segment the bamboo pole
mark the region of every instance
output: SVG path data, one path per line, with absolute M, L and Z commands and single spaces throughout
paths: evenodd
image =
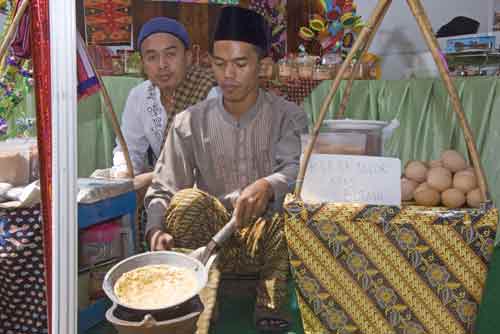
M 110 98 L 104 83 L 93 62 L 90 58 L 88 63 L 90 63 L 98 81 L 101 88 L 102 95 L 105 103 L 107 107 L 106 109 L 110 118 L 113 129 L 122 148 L 126 162 L 129 177 L 134 179 L 134 172 L 127 145 L 120 127 L 119 122 L 117 118 Z
M 379 1 L 370 18 L 368 23 L 362 30 L 346 58 L 342 64 L 336 76 L 333 81 L 329 92 L 324 101 L 320 110 L 320 114 L 313 130 L 312 136 L 301 162 L 298 176 L 295 188 L 295 196 L 300 197 L 300 195 L 308 163 L 314 146 L 318 136 L 321 125 L 326 115 L 330 103 L 338 89 L 344 73 L 358 50 L 365 44 L 369 37 L 371 32 L 381 19 L 393 0 L 379 0 Z
M 359 70 L 360 65 L 361 67 L 361 60 L 363 56 L 369 49 L 376 33 L 379 29 L 380 25 L 384 18 L 389 6 L 387 6 L 381 16 L 380 20 L 376 24 L 374 28 L 371 32 L 366 43 L 365 44 L 362 49 L 358 61 L 354 65 L 349 80 L 346 85 L 340 106 L 335 118 L 339 119 L 344 117 L 345 112 L 352 90 L 355 75 Z
M 30 0 L 23 0 L 17 11 L 14 16 L 13 20 L 9 26 L 5 36 L 1 42 L 0 47 L 0 59 L 4 59 L 4 57 L 9 47 L 16 32 L 18 26 L 26 10 L 30 3 Z
M 437 41 L 432 30 L 431 25 L 420 0 L 406 0 L 413 14 L 436 63 L 441 77 L 450 96 L 453 109 L 458 118 L 463 131 L 465 140 L 468 148 L 469 154 L 476 172 L 483 202 L 489 198 L 487 183 L 475 142 L 474 136 L 465 116 L 461 102 L 456 89 L 450 77 Z

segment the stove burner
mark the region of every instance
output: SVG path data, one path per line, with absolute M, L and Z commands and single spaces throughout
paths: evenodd
M 145 316 L 149 314 L 158 322 L 170 320 L 178 318 L 194 312 L 199 312 L 200 314 L 203 310 L 203 305 L 198 295 L 189 300 L 175 307 L 160 310 L 156 311 L 144 311 L 127 308 L 118 304 L 113 312 L 113 316 L 121 320 L 131 322 L 139 322 L 143 321 Z

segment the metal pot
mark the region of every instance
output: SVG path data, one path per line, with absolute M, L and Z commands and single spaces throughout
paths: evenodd
M 172 251 L 156 251 L 154 252 L 148 252 L 133 256 L 123 260 L 111 268 L 107 273 L 103 282 L 103 290 L 112 302 L 125 308 L 140 311 L 155 312 L 174 307 L 179 305 L 198 295 L 201 290 L 205 287 L 208 279 L 208 271 L 215 258 L 213 254 L 205 266 L 197 259 L 184 254 Z M 161 265 L 165 264 L 189 269 L 195 276 L 197 283 L 196 288 L 182 299 L 175 303 L 167 304 L 160 309 L 140 308 L 136 307 L 132 308 L 128 305 L 122 304 L 114 292 L 114 286 L 117 280 L 125 273 L 138 268 L 150 265 Z

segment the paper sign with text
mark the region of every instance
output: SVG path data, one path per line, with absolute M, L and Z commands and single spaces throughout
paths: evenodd
M 312 154 L 308 166 L 301 195 L 303 200 L 313 202 L 355 203 L 379 205 L 401 206 L 401 187 L 400 183 L 401 169 L 401 160 L 394 158 L 363 156 Z

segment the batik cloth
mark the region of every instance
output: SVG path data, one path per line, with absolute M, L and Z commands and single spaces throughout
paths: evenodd
M 307 205 L 290 195 L 285 205 L 286 209 L 285 228 L 293 276 L 296 282 L 299 305 L 306 333 L 401 333 L 458 334 L 473 333 L 476 316 L 487 274 L 489 261 L 494 245 L 498 215 L 498 211 L 490 205 L 485 205 L 479 209 L 462 209 L 452 210 L 412 206 L 394 207 L 341 204 Z
M 264 307 L 271 310 L 278 310 L 284 305 L 287 294 L 288 256 L 283 228 L 283 216 L 277 213 L 270 217 L 260 218 L 237 232 L 223 247 L 218 258 L 218 268 L 223 272 L 242 274 L 252 274 L 259 273 L 260 280 L 257 287 L 257 306 Z M 193 189 L 185 189 L 175 194 L 166 213 L 165 226 L 165 231 L 173 236 L 175 247 L 194 249 L 207 245 L 211 239 L 230 219 L 230 214 L 218 199 L 201 191 Z
M 0 334 L 12 333 L 19 334 L 41 334 L 48 333 L 46 291 L 42 224 L 39 206 L 34 208 L 0 209 Z
M 131 45 L 132 18 L 131 11 L 131 0 L 84 0 L 85 19 L 87 43 L 90 45 Z

